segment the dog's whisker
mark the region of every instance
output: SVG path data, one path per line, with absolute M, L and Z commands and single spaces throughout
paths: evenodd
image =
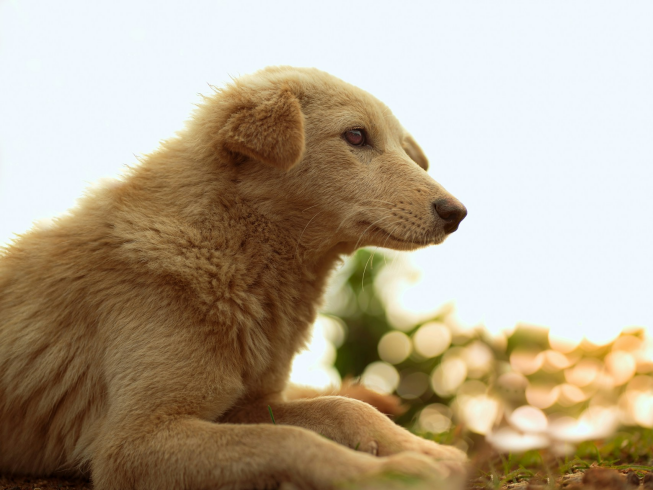
M 371 227 L 372 227 L 377 223 L 385 219 L 391 218 L 391 216 L 385 216 L 371 223 L 363 232 L 360 236 L 354 248 L 358 248 L 358 246 L 363 237 Z
M 389 211 L 389 209 L 380 207 L 368 206 L 357 204 L 357 208 L 353 209 L 347 214 L 342 219 L 339 225 L 333 234 L 337 234 L 348 219 L 352 216 L 356 214 L 362 210 L 360 209 L 368 210 L 372 210 Z M 381 201 L 384 202 L 386 201 Z M 391 204 L 393 203 L 388 203 Z
M 397 258 L 398 258 L 400 254 L 400 250 L 394 250 L 394 254 L 393 256 L 389 267 L 399 268 L 399 264 L 397 262 Z M 391 237 L 394 232 L 399 226 L 400 225 L 398 225 L 389 232 L 385 242 L 384 243 L 384 248 L 387 241 L 390 237 Z M 386 255 L 384 253 L 384 260 L 386 259 Z M 386 267 L 387 265 L 387 260 L 386 262 Z
M 339 225 L 336 229 L 334 233 L 335 234 L 337 234 L 342 226 L 350 217 L 354 215 L 360 210 L 356 209 L 353 209 L 355 210 L 350 211 L 341 221 Z
M 366 270 L 371 258 L 373 258 L 374 254 L 374 252 L 368 258 L 368 259 L 365 264 L 361 280 L 361 290 L 364 291 L 364 282 L 365 274 Z
M 386 231 L 387 235 L 388 235 L 385 240 L 382 246 L 385 248 L 385 246 L 388 240 L 393 236 L 394 232 L 399 226 L 399 224 L 397 224 L 390 232 Z
M 299 246 L 304 233 L 310 224 L 321 212 L 320 210 L 319 212 L 314 215 L 308 222 L 302 231 L 298 239 L 296 246 L 295 255 L 295 259 L 297 258 Z

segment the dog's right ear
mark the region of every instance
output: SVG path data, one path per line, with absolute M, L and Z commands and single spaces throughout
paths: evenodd
M 235 87 L 235 93 L 228 94 L 234 97 L 229 109 L 229 113 L 223 126 L 219 131 L 217 144 L 229 152 L 246 156 L 284 170 L 288 170 L 300 161 L 305 150 L 304 118 L 299 101 L 288 86 L 256 93 L 253 89 L 243 93 L 242 88 Z

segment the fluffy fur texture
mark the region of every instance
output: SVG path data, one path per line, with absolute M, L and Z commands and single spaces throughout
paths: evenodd
M 429 478 L 463 473 L 465 456 L 460 452 L 413 436 L 366 403 L 339 395 L 290 400 L 284 394 L 292 357 L 304 345 L 331 271 L 340 257 L 368 244 L 406 250 L 442 242 L 464 215 L 464 207 L 426 174 L 427 159 L 384 104 L 366 93 L 316 69 L 270 68 L 238 80 L 206 97 L 184 129 L 147 157 L 121 180 L 93 191 L 49 229 L 34 228 L 0 252 L 0 471 L 26 474 L 89 473 L 97 490 L 154 489 L 271 488 L 288 481 L 301 488 L 333 488 L 338 482 L 368 477 L 390 469 Z M 366 145 L 352 146 L 342 135 L 353 128 L 365 131 Z M 271 405 L 278 425 L 271 425 L 267 405 Z

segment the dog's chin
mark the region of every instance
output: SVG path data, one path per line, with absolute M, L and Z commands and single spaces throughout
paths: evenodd
M 364 239 L 362 236 L 356 248 L 367 246 L 376 246 L 395 250 L 406 251 L 410 251 L 432 245 L 436 245 L 442 243 L 448 235 L 443 231 L 437 231 L 427 236 L 414 236 L 409 238 L 391 233 L 380 227 L 375 226 L 365 222 L 358 223 L 364 231 Z

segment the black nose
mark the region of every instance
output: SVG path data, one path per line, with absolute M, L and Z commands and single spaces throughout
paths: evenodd
M 438 216 L 443 219 L 446 223 L 444 227 L 445 232 L 450 233 L 456 231 L 460 223 L 467 215 L 467 211 L 464 205 L 456 200 L 449 198 L 443 198 L 434 202 L 433 205 Z

